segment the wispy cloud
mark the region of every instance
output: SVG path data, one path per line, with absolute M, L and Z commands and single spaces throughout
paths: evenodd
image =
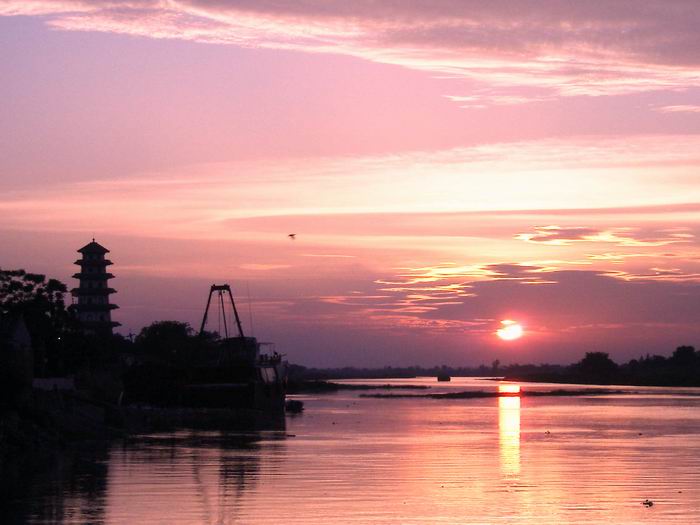
M 269 264 L 251 263 L 240 265 L 240 268 L 244 270 L 259 271 L 263 271 L 276 270 L 290 268 L 292 265 L 280 264 Z
M 675 105 L 661 106 L 654 108 L 654 110 L 663 113 L 700 113 L 700 105 L 689 105 Z
M 619 270 L 606 272 L 603 274 L 626 281 L 654 281 L 686 283 L 689 282 L 700 283 L 700 268 L 697 268 L 698 271 L 692 272 L 685 271 L 679 268 L 667 268 L 651 267 L 647 271 L 635 272 L 631 272 Z
M 559 246 L 569 245 L 576 242 L 611 243 L 620 246 L 663 246 L 676 243 L 690 242 L 695 236 L 684 229 L 666 229 L 656 232 L 645 232 L 635 228 L 622 228 L 602 230 L 588 227 L 564 227 L 552 225 L 550 226 L 536 227 L 534 233 L 522 233 L 515 236 L 516 239 L 528 242 Z
M 600 335 L 590 331 L 594 327 L 619 330 L 619 337 L 630 337 L 630 326 L 642 331 L 659 326 L 685 333 L 693 332 L 694 300 L 700 281 L 699 265 L 695 264 L 695 271 L 673 267 L 650 267 L 645 271 L 564 270 L 560 268 L 504 262 L 470 266 L 443 263 L 432 266 L 398 271 L 395 277 L 375 280 L 379 293 L 368 291 L 366 299 L 357 295 L 325 299 L 348 312 L 353 311 L 375 326 L 395 325 L 430 333 L 461 333 L 474 344 L 489 345 L 499 319 L 514 317 L 528 326 L 529 337 L 544 345 L 555 334 L 574 333 L 585 341 L 595 340 Z
M 700 186 L 696 168 L 700 165 L 700 138 L 693 136 L 649 136 L 645 137 L 579 138 L 504 143 L 438 151 L 419 151 L 383 156 L 296 159 L 224 164 L 206 164 L 175 170 L 171 173 L 143 174 L 112 180 L 66 184 L 56 183 L 31 190 L 6 192 L 0 198 L 0 209 L 6 213 L 5 228 L 74 230 L 115 229 L 118 233 L 189 238 L 212 238 L 279 237 L 295 230 L 301 240 L 353 235 L 417 236 L 479 236 L 485 231 L 511 237 L 518 232 L 535 242 L 565 241 L 567 235 L 629 245 L 639 242 L 682 242 L 691 232 L 667 232 L 657 239 L 652 233 L 645 237 L 598 223 L 606 217 L 617 215 L 639 218 L 672 214 L 675 221 L 696 221 L 700 207 Z M 595 217 L 597 231 L 573 230 L 575 217 Z M 530 228 L 542 222 L 556 225 L 530 233 L 511 231 L 516 219 Z M 332 250 L 306 253 L 353 255 L 339 246 Z M 477 223 L 473 219 L 479 214 L 490 219 Z M 82 220 L 89 215 L 89 226 Z
M 485 109 L 494 106 L 509 106 L 527 103 L 551 100 L 555 97 L 537 96 L 534 95 L 514 94 L 481 93 L 469 95 L 445 95 L 445 97 L 454 102 L 458 103 L 461 108 L 470 109 Z
M 515 4 L 505 1 L 448 0 L 434 3 L 411 0 L 403 2 L 340 1 L 262 2 L 247 0 L 187 0 L 171 1 L 133 0 L 129 2 L 3 0 L 0 4 L 0 15 L 42 15 L 50 27 L 71 31 L 100 31 L 155 38 L 351 55 L 377 62 L 399 65 L 435 74 L 474 81 L 476 89 L 494 89 L 494 96 L 480 95 L 476 104 L 518 103 L 553 96 L 614 95 L 664 89 L 676 90 L 700 85 L 700 38 L 696 29 L 700 21 L 700 13 L 693 1 L 651 0 L 642 5 L 634 1 L 572 3 L 565 0 L 523 0 Z M 538 94 L 502 95 L 503 89 L 517 86 L 542 92 Z
M 301 254 L 302 257 L 328 258 L 332 258 L 335 259 L 339 258 L 343 259 L 352 258 L 356 258 L 356 256 L 354 255 L 340 254 Z

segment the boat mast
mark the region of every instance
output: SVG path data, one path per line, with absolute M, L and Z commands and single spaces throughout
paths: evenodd
M 211 286 L 200 330 L 199 335 L 203 335 L 205 326 L 208 318 L 209 309 L 211 304 L 212 295 L 217 292 L 224 320 L 225 337 L 228 338 L 228 332 L 224 307 L 224 296 L 227 292 L 228 294 L 238 330 L 239 335 L 242 339 L 244 336 L 242 326 L 232 294 L 231 288 L 228 284 L 218 285 L 213 284 Z

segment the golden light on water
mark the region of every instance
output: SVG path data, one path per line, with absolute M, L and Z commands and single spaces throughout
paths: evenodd
M 523 327 L 517 322 L 513 320 L 508 319 L 506 320 L 502 320 L 501 323 L 502 327 L 496 331 L 496 335 L 503 340 L 509 341 L 518 339 L 523 336 L 524 332 Z
M 521 399 L 517 396 L 498 397 L 499 419 L 499 447 L 502 473 L 506 475 L 518 475 L 520 472 L 520 407 Z M 519 390 L 518 385 L 499 385 L 499 391 L 503 392 L 500 387 L 515 387 Z
M 498 388 L 499 393 L 508 394 L 519 394 L 521 390 L 520 385 L 516 384 L 500 384 L 499 383 Z

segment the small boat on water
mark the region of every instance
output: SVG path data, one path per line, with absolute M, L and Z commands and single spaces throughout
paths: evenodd
M 297 414 L 303 412 L 304 406 L 303 401 L 290 399 L 286 401 L 286 406 L 285 404 L 286 411 L 293 414 Z
M 451 376 L 445 373 L 439 373 L 437 376 L 437 381 L 440 382 L 447 382 L 451 381 Z

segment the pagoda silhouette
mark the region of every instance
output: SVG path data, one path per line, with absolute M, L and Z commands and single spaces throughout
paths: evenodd
M 92 242 L 77 250 L 83 257 L 74 263 L 80 266 L 80 272 L 73 275 L 73 278 L 79 279 L 79 287 L 71 290 L 71 294 L 78 299 L 72 307 L 82 325 L 85 332 L 97 335 L 111 335 L 113 328 L 121 324 L 111 320 L 111 311 L 119 306 L 110 303 L 109 296 L 117 291 L 108 286 L 108 280 L 115 276 L 107 271 L 107 266 L 114 264 L 105 258 L 105 254 L 110 251 L 97 243 L 93 237 Z

